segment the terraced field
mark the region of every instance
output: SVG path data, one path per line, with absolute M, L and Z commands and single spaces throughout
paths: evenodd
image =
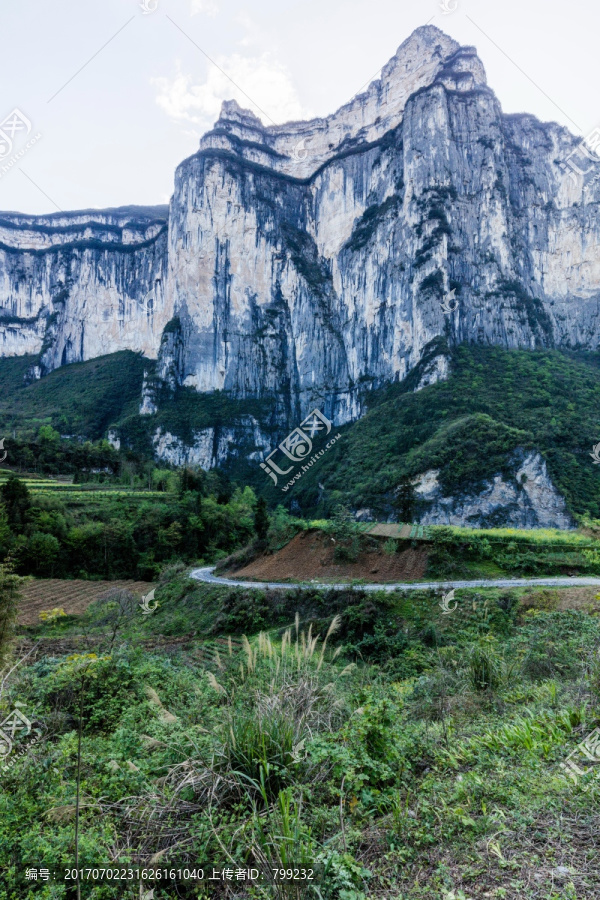
M 121 486 L 117 487 L 105 487 L 101 485 L 88 486 L 84 487 L 72 484 L 72 476 L 38 477 L 29 473 L 22 475 L 7 469 L 0 469 L 0 487 L 7 481 L 11 474 L 17 474 L 21 482 L 25 484 L 32 494 L 56 493 L 70 502 L 79 500 L 102 499 L 104 494 L 112 498 L 119 496 L 143 498 L 156 497 L 164 497 L 164 492 L 141 489 L 132 489 Z
M 364 533 L 369 534 L 394 538 L 417 540 L 429 540 L 431 534 L 429 529 L 425 526 L 417 524 L 395 523 L 375 523 L 364 528 Z
M 23 599 L 20 604 L 19 617 L 19 624 L 27 626 L 40 624 L 40 613 L 58 608 L 62 608 L 66 614 L 81 614 L 90 604 L 117 589 L 126 589 L 141 596 L 147 594 L 155 585 L 150 583 L 130 580 L 112 581 L 67 580 L 57 579 L 32 579 L 27 581 L 22 591 Z

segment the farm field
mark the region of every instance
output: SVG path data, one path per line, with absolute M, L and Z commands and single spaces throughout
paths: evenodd
M 156 497 L 164 497 L 165 492 L 153 490 L 136 488 L 128 488 L 121 485 L 115 486 L 106 486 L 98 484 L 84 486 L 73 483 L 72 476 L 59 476 L 55 477 L 39 476 L 30 473 L 22 474 L 6 469 L 0 469 L 0 488 L 7 481 L 11 474 L 17 474 L 20 480 L 32 494 L 58 493 L 70 501 L 90 499 L 91 496 L 101 500 L 105 494 L 112 498 L 116 496 L 141 497 L 145 498 Z
M 40 614 L 61 607 L 67 615 L 80 615 L 95 601 L 101 599 L 117 589 L 125 589 L 141 596 L 151 591 L 154 585 L 148 582 L 128 580 L 106 581 L 70 580 L 62 579 L 32 579 L 26 581 L 22 589 L 22 600 L 19 606 L 19 624 L 25 626 L 40 625 Z

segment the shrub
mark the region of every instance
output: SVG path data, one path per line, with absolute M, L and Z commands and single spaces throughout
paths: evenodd
M 44 684 L 44 693 L 49 704 L 67 714 L 74 720 L 78 719 L 82 692 L 84 700 L 84 730 L 91 732 L 109 730 L 114 727 L 128 706 L 127 697 L 133 686 L 133 679 L 128 662 L 124 659 L 116 659 L 110 656 L 100 656 L 92 653 L 83 655 L 77 654 L 67 657 L 48 678 Z
M 335 540 L 334 561 L 339 562 L 353 562 L 357 560 L 360 547 L 358 526 L 351 513 L 347 507 L 340 505 L 336 509 L 333 517 L 326 530 Z
M 271 551 L 275 551 L 286 545 L 300 530 L 305 527 L 303 522 L 291 516 L 283 506 L 279 505 L 275 510 L 270 521 L 270 526 L 267 533 L 268 546 Z
M 489 640 L 484 639 L 471 647 L 468 656 L 467 668 L 470 681 L 473 688 L 477 691 L 493 691 L 499 688 L 503 680 L 503 674 L 502 663 L 495 649 Z

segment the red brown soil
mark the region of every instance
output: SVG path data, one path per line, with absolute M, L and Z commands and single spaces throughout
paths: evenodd
M 22 599 L 19 605 L 19 625 L 33 625 L 40 624 L 39 613 L 61 607 L 66 614 L 82 614 L 91 603 L 105 596 L 116 589 L 126 589 L 135 594 L 145 595 L 155 586 L 148 582 L 141 582 L 128 580 L 114 581 L 63 580 L 58 579 L 34 579 L 26 582 L 21 591 Z
M 357 580 L 380 583 L 417 580 L 424 577 L 427 561 L 427 552 L 424 546 L 410 548 L 390 554 L 383 551 L 383 541 L 377 541 L 378 549 L 362 550 L 355 562 L 334 562 L 335 545 L 331 536 L 320 532 L 308 531 L 299 533 L 284 547 L 274 554 L 264 555 L 232 573 L 228 577 L 261 581 L 312 580 L 338 582 Z

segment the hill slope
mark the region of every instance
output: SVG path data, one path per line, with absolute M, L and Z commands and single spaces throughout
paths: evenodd
M 48 424 L 65 434 L 92 440 L 104 437 L 110 425 L 125 416 L 137 413 L 141 394 L 144 369 L 154 365 L 137 353 L 122 351 L 105 357 L 63 367 L 36 381 L 27 384 L 25 377 L 36 357 L 28 356 L 0 359 L 0 383 L 3 389 L 0 395 L 0 434 L 16 433 L 18 437 L 32 437 L 41 425 Z
M 370 409 L 363 419 L 341 430 L 343 436 L 285 495 L 275 486 L 266 488 L 272 500 L 300 506 L 303 512 L 328 513 L 337 503 L 345 503 L 356 509 L 371 508 L 378 517 L 393 515 L 398 506 L 398 489 L 404 479 L 411 479 L 430 470 L 439 470 L 439 485 L 444 496 L 474 495 L 499 472 L 509 483 L 514 477 L 517 457 L 538 452 L 549 476 L 573 513 L 600 517 L 600 471 L 589 456 L 593 446 L 600 438 L 598 411 L 600 407 L 600 360 L 598 354 L 568 354 L 555 351 L 521 351 L 465 344 L 449 353 L 449 379 L 413 392 L 423 372 L 418 369 L 401 384 L 395 384 L 369 397 Z
M 415 391 L 428 367 L 428 357 L 402 382 L 365 395 L 370 410 L 362 419 L 339 430 L 342 436 L 295 484 L 283 493 L 284 479 L 275 487 L 260 468 L 258 456 L 248 461 L 250 452 L 266 454 L 276 446 L 272 422 L 273 407 L 266 401 L 238 401 L 223 392 L 200 394 L 190 388 L 163 389 L 157 411 L 141 417 L 138 413 L 144 370 L 152 372 L 154 363 L 127 351 L 62 368 L 27 386 L 23 380 L 32 358 L 0 359 L 0 434 L 30 436 L 43 424 L 50 424 L 62 432 L 93 440 L 106 436 L 109 428 L 116 427 L 123 445 L 149 457 L 157 449 L 170 463 L 212 466 L 229 456 L 226 473 L 240 482 L 251 484 L 274 505 L 282 503 L 307 515 L 329 514 L 339 503 L 371 511 L 375 518 L 427 519 L 425 494 L 398 488 L 426 473 L 437 472 L 438 493 L 458 510 L 485 505 L 495 475 L 505 489 L 522 494 L 537 488 L 525 461 L 534 460 L 533 476 L 542 468 L 548 485 L 567 502 L 558 520 L 537 524 L 564 527 L 569 516 L 586 514 L 600 519 L 600 469 L 589 456 L 593 446 L 600 440 L 600 354 L 511 350 L 467 344 L 451 351 L 438 344 L 431 351 L 432 358 L 444 354 L 448 362 L 448 379 Z M 532 526 L 537 523 L 515 518 L 515 506 L 507 502 L 498 515 L 472 524 Z M 205 454 L 184 453 L 184 449 L 199 432 L 207 435 Z M 172 435 L 173 444 L 152 443 L 157 434 Z M 260 434 L 251 425 L 252 421 L 261 423 Z

